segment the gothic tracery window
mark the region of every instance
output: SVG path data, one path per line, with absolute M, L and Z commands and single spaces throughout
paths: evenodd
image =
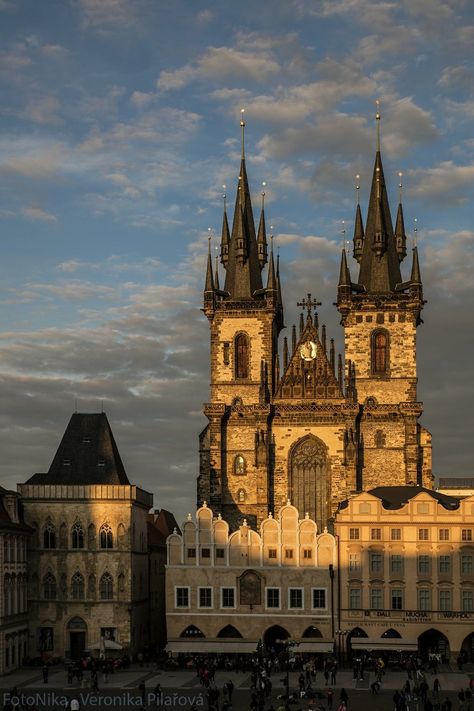
M 71 592 L 73 600 L 80 600 L 84 599 L 85 591 L 84 578 L 80 572 L 76 572 L 72 577 Z
M 56 549 L 56 530 L 51 520 L 48 520 L 43 531 L 43 545 L 45 549 Z
M 289 496 L 291 503 L 298 509 L 301 519 L 307 514 L 317 523 L 318 531 L 322 531 L 327 522 L 328 506 L 328 473 L 327 448 L 321 440 L 313 436 L 309 436 L 299 441 L 294 447 L 291 453 L 290 469 Z
M 249 376 L 249 342 L 246 334 L 240 333 L 235 339 L 234 349 L 235 351 L 235 377 L 238 379 L 247 379 Z
M 109 572 L 105 572 L 101 577 L 99 586 L 100 592 L 100 598 L 103 600 L 108 600 L 113 598 L 113 577 Z
M 389 346 L 387 333 L 383 331 L 375 331 L 372 335 L 372 370 L 374 374 L 383 374 L 388 371 L 389 361 L 389 357 L 388 348 Z
M 84 549 L 84 530 L 80 522 L 76 521 L 73 526 L 71 536 L 72 534 L 72 548 L 79 549 Z
M 104 549 L 108 549 L 113 548 L 113 537 L 112 530 L 109 524 L 106 523 L 101 526 L 99 537 L 100 539 L 100 548 Z
M 56 579 L 54 575 L 50 572 L 44 576 L 43 581 L 43 595 L 44 599 L 49 600 L 55 600 L 57 596 L 57 588 Z

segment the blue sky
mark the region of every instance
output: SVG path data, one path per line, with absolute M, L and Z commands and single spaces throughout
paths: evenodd
M 411 238 L 416 217 L 427 304 L 419 333 L 420 397 L 425 403 L 423 422 L 433 433 L 435 475 L 472 475 L 472 334 L 474 210 L 474 10 L 469 0 L 404 0 L 392 3 L 367 0 L 289 0 L 263 3 L 135 0 L 0 0 L 0 392 L 0 481 L 8 487 L 48 467 L 76 400 L 79 411 L 107 411 L 130 478 L 156 493 L 156 503 L 183 515 L 194 507 L 194 479 L 198 472 L 197 434 L 206 425 L 200 409 L 208 396 L 208 326 L 200 311 L 208 228 L 218 235 L 221 226 L 223 184 L 233 205 L 240 150 L 240 107 L 245 107 L 248 173 L 257 209 L 262 181 L 266 182 L 266 214 L 280 248 L 287 326 L 297 317 L 295 302 L 309 290 L 322 301 L 321 316 L 341 347 L 342 336 L 334 306 L 339 251 L 345 236 L 352 239 L 356 174 L 361 174 L 360 202 L 365 213 L 375 150 L 374 103 L 380 98 L 383 163 L 394 214 L 398 198 L 398 171 L 402 171 L 405 220 Z

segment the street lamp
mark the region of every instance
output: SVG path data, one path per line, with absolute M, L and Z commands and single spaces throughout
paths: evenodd
M 344 653 L 346 642 L 346 636 L 349 632 L 349 630 L 343 630 L 339 629 L 335 632 L 338 636 L 338 654 L 341 667 L 343 667 L 345 662 L 345 657 Z
M 282 645 L 286 648 L 286 697 L 288 701 L 290 697 L 289 679 L 290 663 L 290 650 L 295 647 L 299 646 L 299 642 L 289 639 L 277 639 L 276 642 Z

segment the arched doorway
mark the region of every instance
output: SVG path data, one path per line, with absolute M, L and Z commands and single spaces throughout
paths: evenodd
M 474 662 L 474 632 L 471 632 L 463 641 L 461 648 L 462 656 L 463 661 L 468 662 Z
M 303 633 L 302 638 L 322 638 L 322 635 L 319 629 L 314 626 L 310 626 L 305 629 Z
M 182 638 L 204 638 L 205 636 L 199 628 L 194 625 L 190 625 L 184 629 L 180 636 Z
M 265 631 L 263 638 L 265 648 L 274 654 L 279 654 L 285 647 L 284 641 L 290 638 L 290 636 L 287 630 L 278 625 L 274 625 Z
M 449 642 L 446 636 L 442 633 L 435 629 L 432 628 L 427 630 L 418 637 L 418 646 L 421 657 L 425 659 L 429 658 L 430 653 L 440 655 L 442 661 L 448 661 L 450 655 Z
M 293 506 L 297 508 L 301 517 L 308 513 L 310 518 L 316 521 L 319 533 L 323 530 L 328 518 L 328 491 L 329 481 L 328 472 L 327 449 L 323 441 L 313 435 L 309 435 L 296 443 L 290 452 L 289 473 L 289 498 Z
M 218 632 L 217 637 L 220 638 L 242 638 L 241 634 L 234 626 L 229 624 L 224 627 Z
M 69 620 L 67 627 L 67 635 L 69 642 L 69 654 L 71 659 L 80 659 L 83 655 L 86 648 L 87 623 L 80 617 L 74 617 Z
M 368 637 L 367 633 L 360 627 L 356 627 L 351 630 L 347 635 L 347 655 L 349 659 L 355 654 L 355 649 L 353 653 L 352 646 L 352 639 L 359 639 Z M 342 638 L 341 642 L 342 658 L 344 655 L 344 642 Z
M 401 634 L 399 632 L 392 628 L 391 628 L 387 630 L 381 635 L 381 638 L 386 638 L 399 639 L 401 638 Z

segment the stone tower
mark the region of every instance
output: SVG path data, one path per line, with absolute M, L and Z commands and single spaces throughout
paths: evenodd
M 400 197 L 394 231 L 392 223 L 381 157 L 379 133 L 380 115 L 377 114 L 377 147 L 365 231 L 359 204 L 356 211 L 353 254 L 360 266 L 358 282 L 352 284 L 344 249 L 342 255 L 337 304 L 344 330 L 346 360 L 352 364 L 354 383 L 360 408 L 359 427 L 363 455 L 362 478 L 358 485 L 358 489 L 367 489 L 384 484 L 400 485 L 415 484 L 431 488 L 431 436 L 418 422 L 423 404 L 417 401 L 416 330 L 421 321 L 420 314 L 424 304 L 417 246 L 413 248 L 411 275 L 408 281 L 402 281 L 400 266 L 406 255 L 406 240 L 403 211 Z
M 243 149 L 231 233 L 224 204 L 220 259 L 226 272 L 224 289 L 220 289 L 217 268 L 213 270 L 210 252 L 208 257 L 203 309 L 210 322 L 211 350 L 211 398 L 203 410 L 210 422 L 200 436 L 200 473 L 197 492 L 198 506 L 205 501 L 236 529 L 244 517 L 253 526 L 289 501 L 316 521 L 320 530 L 329 523 L 339 502 L 364 489 L 388 483 L 420 483 L 431 486 L 429 434 L 417 423 L 423 407 L 416 401 L 416 365 L 415 334 L 423 304 L 422 288 L 416 247 L 410 281 L 402 282 L 399 265 L 406 252 L 402 208 L 399 204 L 395 233 L 392 227 L 379 146 L 364 235 L 361 209 L 357 207 L 353 253 L 360 264 L 359 283 L 352 284 L 345 249 L 342 254 L 337 304 L 345 331 L 345 360 L 335 354 L 333 338 L 328 344 L 325 325 L 320 328 L 316 308 L 320 304 L 309 295 L 297 304 L 302 308 L 299 329 L 293 326 L 290 338 L 285 337 L 279 354 L 278 337 L 283 327 L 283 307 L 278 260 L 275 266 L 271 248 L 265 280 L 261 276 L 268 259 L 263 198 L 259 227 L 256 232 Z

